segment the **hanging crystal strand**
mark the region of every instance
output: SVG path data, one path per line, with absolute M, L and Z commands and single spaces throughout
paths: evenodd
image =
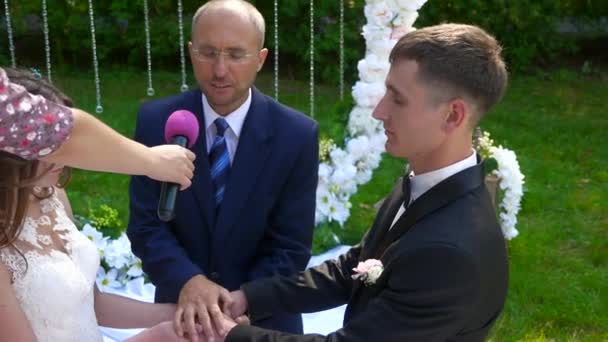
M 181 91 L 184 92 L 188 90 L 188 86 L 186 83 L 185 57 L 184 50 L 184 45 L 183 22 L 183 11 L 182 0 L 178 0 L 178 14 L 179 36 L 180 62 L 181 62 L 181 74 L 182 80 Z
M 314 118 L 315 114 L 314 113 L 314 0 L 310 0 L 310 116 Z
M 94 12 L 92 0 L 89 0 L 89 5 L 90 25 L 92 45 L 93 57 L 93 64 L 95 77 L 96 99 L 97 104 L 95 112 L 99 114 L 103 112 L 103 108 L 101 104 L 101 90 L 99 73 L 97 53 L 96 40 L 95 31 Z
M 47 0 L 42 0 L 42 5 L 43 27 L 44 39 L 45 49 L 46 63 L 47 71 L 46 71 L 48 80 L 51 84 L 52 82 L 51 58 L 51 49 L 49 39 L 48 15 L 47 8 Z
M 146 43 L 147 63 L 148 81 L 147 96 L 154 96 L 155 92 L 152 83 L 152 70 L 151 53 L 150 36 L 149 15 L 148 0 L 143 0 L 144 12 L 145 35 Z
M 344 100 L 344 62 L 345 64 L 344 57 L 344 24 L 345 26 L 344 19 L 344 0 L 340 0 L 340 22 L 339 45 L 339 65 L 340 63 L 339 70 L 339 88 L 340 100 Z
M 279 38 L 278 34 L 279 34 L 278 28 L 279 24 L 278 19 L 278 0 L 274 0 L 274 88 L 275 100 L 278 100 L 279 92 Z
M 11 19 L 10 10 L 9 0 L 5 0 L 4 2 L 5 8 L 6 20 L 8 37 L 10 54 L 12 67 L 14 68 L 16 67 L 15 50 L 13 39 L 13 35 Z

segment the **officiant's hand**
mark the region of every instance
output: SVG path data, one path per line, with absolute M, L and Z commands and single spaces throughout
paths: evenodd
M 215 337 L 223 334 L 224 319 L 224 315 L 220 307 L 228 308 L 232 306 L 232 299 L 229 292 L 224 288 L 220 286 L 200 274 L 191 278 L 184 286 L 180 292 L 174 323 L 175 330 L 178 335 L 183 336 L 186 331 L 193 341 L 198 341 L 198 337 L 195 324 L 198 323 L 203 327 L 202 337 L 204 337 L 209 341 L 214 341 Z

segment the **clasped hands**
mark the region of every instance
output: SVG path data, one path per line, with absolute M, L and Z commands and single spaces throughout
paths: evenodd
M 197 275 L 190 279 L 181 290 L 173 324 L 176 334 L 181 337 L 187 336 L 188 339 L 194 342 L 203 341 L 215 342 L 224 340 L 227 334 L 238 324 L 250 324 L 248 317 L 244 315 L 247 309 L 247 300 L 242 290 L 231 292 L 201 275 Z

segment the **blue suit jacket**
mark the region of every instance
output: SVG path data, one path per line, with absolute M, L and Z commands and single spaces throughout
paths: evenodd
M 201 129 L 199 137 L 192 149 L 197 156 L 192 186 L 178 195 L 174 220 L 168 223 L 160 221 L 156 215 L 161 184 L 143 176 L 132 177 L 130 188 L 130 218 L 127 232 L 135 255 L 141 258 L 144 270 L 156 287 L 155 301 L 176 303 L 182 286 L 195 275 L 202 274 L 229 290 L 236 290 L 245 282 L 276 274 L 286 275 L 304 269 L 310 257 L 318 176 L 318 124 L 308 117 L 280 104 L 253 88 L 251 106 L 245 119 L 220 212 L 215 217 L 205 135 L 201 91 L 196 89 L 171 97 L 149 102 L 142 106 L 138 116 L 135 139 L 149 146 L 164 144 L 164 126 L 169 115 L 176 110 L 187 109 L 197 116 Z M 299 315 L 287 314 L 257 323 L 260 326 L 301 334 L 302 322 Z

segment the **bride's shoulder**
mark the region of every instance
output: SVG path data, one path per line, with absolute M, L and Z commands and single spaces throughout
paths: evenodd
M 4 283 L 7 278 L 9 283 L 10 284 L 14 283 L 18 278 L 24 274 L 27 269 L 27 262 L 24 254 L 19 251 L 14 245 L 10 244 L 0 248 L 0 282 Z
M 4 247 L 0 249 L 0 289 L 2 289 L 6 287 L 11 285 L 13 281 L 13 273 L 9 269 L 7 264 L 5 264 L 4 259 L 2 256 L 4 251 Z
M 2 317 L 0 321 L 0 340 L 5 341 L 35 341 L 36 339 L 26 316 L 22 310 L 21 304 L 17 298 L 17 294 L 13 286 L 12 271 L 0 261 L 0 305 Z M 1 253 L 4 246 L 0 250 Z

